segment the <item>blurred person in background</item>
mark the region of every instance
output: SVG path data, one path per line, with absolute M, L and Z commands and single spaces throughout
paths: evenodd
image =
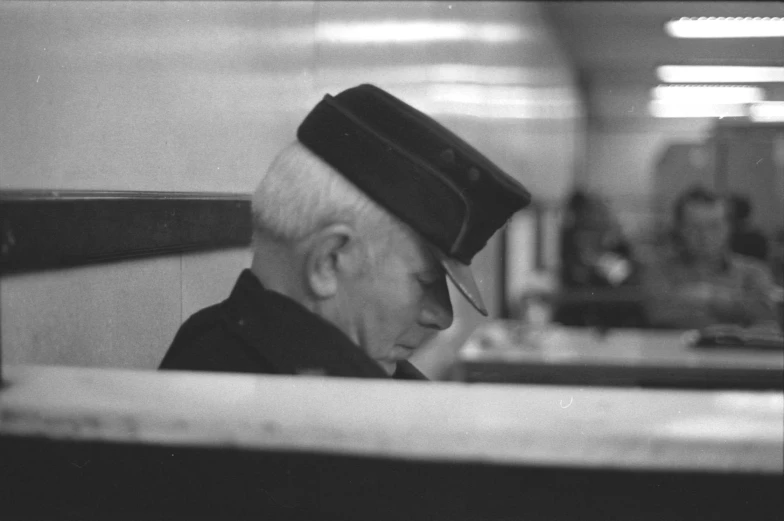
M 627 283 L 633 274 L 633 258 L 632 251 L 611 211 L 602 200 L 581 190 L 576 190 L 568 200 L 560 237 L 561 264 L 560 269 L 561 283 L 565 288 L 588 287 L 614 287 Z
M 621 298 L 623 288 L 636 285 L 638 281 L 638 266 L 631 246 L 624 236 L 617 220 L 608 206 L 598 197 L 578 189 L 573 192 L 567 201 L 563 224 L 560 235 L 560 279 L 562 291 L 555 309 L 553 320 L 566 325 L 579 326 L 636 327 L 642 325 L 642 311 L 636 306 Z M 587 290 L 596 297 L 592 300 L 583 298 L 570 298 L 579 295 L 584 295 Z
M 701 187 L 693 187 L 679 196 L 674 205 L 672 244 L 670 248 L 666 248 L 644 269 L 643 284 L 646 295 L 648 319 L 653 326 L 690 329 L 699 329 L 718 324 L 732 324 L 745 327 L 756 326 L 777 331 L 775 304 L 776 287 L 768 267 L 759 260 L 732 252 L 730 248 L 730 232 L 729 209 L 727 201 L 713 192 Z
M 739 194 L 732 194 L 729 199 L 730 206 L 729 210 L 730 220 L 730 248 L 734 253 L 756 258 L 764 262 L 768 260 L 768 241 L 764 233 L 754 227 L 751 223 L 751 219 L 753 212 L 753 206 L 747 197 Z
M 778 310 L 779 327 L 784 331 L 784 229 L 779 229 L 770 243 L 769 264 L 772 268 L 773 277 L 776 288 L 775 300 Z
M 471 259 L 512 215 L 531 201 L 527 190 L 472 147 L 427 116 L 373 85 L 362 85 L 325 98 L 307 115 L 297 132 L 297 140 L 280 152 L 259 184 L 252 201 L 253 223 L 253 258 L 251 267 L 241 273 L 228 299 L 194 314 L 182 325 L 159 368 L 168 369 L 377 378 L 426 379 L 407 359 L 454 320 L 446 276 L 479 312 L 488 315 L 470 268 Z
M 775 283 L 779 286 L 784 286 L 784 229 L 779 229 L 771 242 L 770 261 L 770 265 L 772 266 Z

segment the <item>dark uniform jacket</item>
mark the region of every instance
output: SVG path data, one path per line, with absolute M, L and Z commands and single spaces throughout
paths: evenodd
M 396 490 L 376 475 L 368 475 L 360 460 L 285 453 L 213 451 L 209 453 L 167 449 L 166 454 L 110 460 L 105 466 L 111 470 L 122 469 L 122 475 L 143 476 L 133 483 L 143 483 L 144 487 L 134 486 L 134 503 L 141 503 L 157 511 L 178 510 L 185 504 L 199 517 L 219 517 L 246 513 L 249 503 L 259 519 L 311 520 L 324 519 L 356 520 L 381 517 L 368 515 L 368 511 L 399 509 Z M 160 369 L 279 374 L 321 374 L 331 376 L 370 378 L 390 378 L 386 373 L 339 329 L 285 296 L 266 289 L 248 269 L 241 273 L 228 299 L 194 314 L 182 325 L 161 364 Z M 393 377 L 404 379 L 426 379 L 413 365 L 402 361 Z M 358 509 L 357 498 L 365 498 L 366 510 Z
M 229 298 L 224 301 L 195 313 L 181 326 L 161 364 L 159 369 L 171 369 L 226 372 L 279 374 L 308 374 L 368 378 L 390 378 L 382 368 L 335 326 L 309 311 L 296 302 L 278 293 L 265 289 L 250 270 L 243 270 Z M 400 362 L 394 378 L 426 380 L 424 375 L 408 362 Z

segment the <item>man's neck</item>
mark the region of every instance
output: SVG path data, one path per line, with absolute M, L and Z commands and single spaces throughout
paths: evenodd
M 361 341 L 357 328 L 353 322 L 353 314 L 347 311 L 352 308 L 342 298 L 338 297 L 326 299 L 318 299 L 311 296 L 306 288 L 304 258 L 295 248 L 270 238 L 260 237 L 254 237 L 254 255 L 250 270 L 267 290 L 276 292 L 293 300 L 323 319 L 331 323 L 346 334 L 352 341 L 359 345 Z
M 300 266 L 291 249 L 278 241 L 271 239 L 254 237 L 254 253 L 250 270 L 266 289 L 286 296 L 310 308 L 307 304 L 298 271 Z

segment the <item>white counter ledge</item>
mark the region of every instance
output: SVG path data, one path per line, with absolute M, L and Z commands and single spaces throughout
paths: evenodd
M 182 446 L 234 447 L 251 450 L 298 451 L 422 460 L 581 467 L 685 470 L 777 474 L 784 472 L 784 395 L 780 392 L 719 392 L 413 382 L 176 372 L 151 372 L 64 367 L 14 366 L 3 368 L 4 383 L 0 395 L 0 435 Z

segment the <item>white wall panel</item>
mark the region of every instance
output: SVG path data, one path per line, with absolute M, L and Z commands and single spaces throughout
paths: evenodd
M 181 317 L 182 322 L 199 310 L 222 301 L 228 297 L 241 271 L 250 267 L 252 256 L 250 249 L 234 249 L 222 251 L 182 255 L 182 313 Z M 174 330 L 170 338 L 174 338 Z
M 291 138 L 313 84 L 310 75 L 313 60 L 312 3 L 150 3 L 125 2 L 23 3 L 0 4 L 0 88 L 3 98 L 0 131 L 2 152 L 0 189 L 30 188 L 203 191 L 250 191 L 260 171 L 268 163 L 274 150 Z
M 173 257 L 120 262 L 87 267 L 5 276 L 0 281 L 0 306 L 3 364 L 75 365 L 95 367 L 156 368 L 181 318 L 180 257 Z

